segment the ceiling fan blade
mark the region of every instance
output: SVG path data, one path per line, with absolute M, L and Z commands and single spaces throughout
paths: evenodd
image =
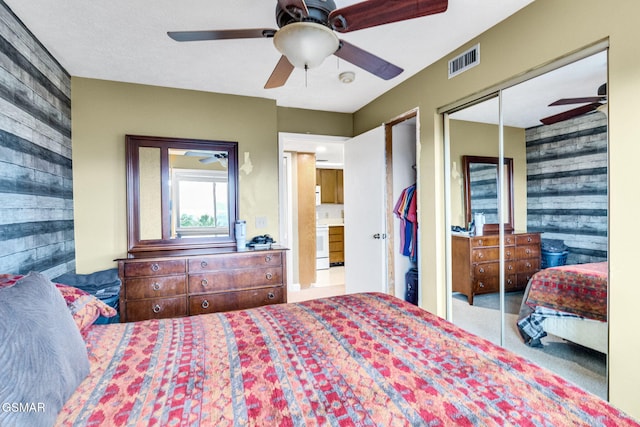
M 308 17 L 308 9 L 306 4 L 304 0 L 278 0 L 278 5 L 279 3 L 280 8 L 288 13 L 293 17 L 298 19 L 302 17 Z
M 251 38 L 268 38 L 273 36 L 277 30 L 268 28 L 257 28 L 253 29 L 244 29 L 222 30 L 187 31 L 173 31 L 167 32 L 168 36 L 174 40 L 181 42 L 211 40 L 236 39 Z
M 390 23 L 445 12 L 448 7 L 448 0 L 368 0 L 332 11 L 329 16 L 329 22 L 333 29 L 343 33 Z
M 602 104 L 596 102 L 565 111 L 561 113 L 544 118 L 540 120 L 543 124 L 548 125 L 570 119 L 595 110 L 599 108 Z
M 558 100 L 548 105 L 550 106 L 567 105 L 573 104 L 590 103 L 600 102 L 604 100 L 606 96 L 594 96 L 592 97 L 566 98 Z
M 385 80 L 388 80 L 395 77 L 404 71 L 403 69 L 380 58 L 358 47 L 343 40 L 340 40 L 340 46 L 334 55 L 371 73 Z
M 294 68 L 294 67 L 283 54 L 280 59 L 264 87 L 266 89 L 276 88 L 284 85 L 288 79 Z

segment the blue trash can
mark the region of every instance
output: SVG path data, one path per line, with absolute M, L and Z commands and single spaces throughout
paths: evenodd
M 544 269 L 551 267 L 561 266 L 566 264 L 567 258 L 569 251 L 555 252 L 549 252 L 542 250 L 541 253 L 541 268 Z

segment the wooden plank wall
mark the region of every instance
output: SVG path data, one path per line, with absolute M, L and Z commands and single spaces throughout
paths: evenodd
M 71 147 L 71 77 L 12 12 L 4 2 L 0 0 L 0 273 L 24 274 L 32 270 L 43 272 L 51 278 L 75 270 L 75 260 Z
M 569 249 L 568 264 L 605 261 L 608 255 L 608 160 L 607 117 L 604 113 L 597 112 L 548 126 L 540 126 L 526 130 L 527 150 L 527 231 L 541 231 L 543 238 L 563 240 Z

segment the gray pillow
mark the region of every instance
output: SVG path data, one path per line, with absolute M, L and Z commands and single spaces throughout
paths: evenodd
M 38 273 L 30 273 L 12 286 L 0 289 L 0 406 L 0 426 L 53 426 L 59 412 L 66 401 L 89 372 L 89 362 L 85 344 L 61 294 L 47 277 Z

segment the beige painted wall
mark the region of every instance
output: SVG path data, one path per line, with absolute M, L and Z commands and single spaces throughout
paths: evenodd
M 113 260 L 126 255 L 126 212 L 125 135 L 130 134 L 235 141 L 239 143 L 240 190 L 239 217 L 247 221 L 247 235 L 266 234 L 278 235 L 278 132 L 291 132 L 352 136 L 352 114 L 277 107 L 273 100 L 140 85 L 74 77 L 72 81 L 72 126 L 76 258 L 77 272 L 86 273 L 115 266 Z M 268 227 L 259 229 L 255 228 L 255 217 L 267 217 Z
M 237 141 L 239 145 L 240 187 L 239 217 L 247 220 L 247 236 L 268 233 L 278 235 L 278 202 L 277 109 L 274 101 L 270 100 L 113 82 L 73 77 L 72 82 L 72 129 L 76 254 L 77 272 L 86 273 L 115 266 L 112 260 L 126 255 L 126 213 L 125 134 Z M 264 229 L 255 229 L 256 216 L 265 216 L 269 225 Z M 245 152 L 249 155 L 251 166 L 245 165 Z
M 451 180 L 451 215 L 452 225 L 465 226 L 464 181 L 464 172 L 462 168 L 462 155 L 468 155 L 498 157 L 498 126 L 458 120 L 450 120 L 450 138 L 451 142 L 450 151 L 452 171 L 457 170 L 458 174 L 452 173 Z M 505 143 L 505 157 L 513 158 L 514 214 L 514 230 L 519 231 L 526 231 L 527 219 L 526 159 L 526 151 L 525 130 L 521 128 L 505 127 L 504 137 Z M 452 163 L 456 164 L 455 169 Z
M 526 8 L 460 48 L 456 54 L 479 42 L 481 46 L 481 64 L 449 81 L 446 73 L 447 57 L 419 73 L 357 112 L 354 118 L 354 133 L 358 134 L 415 107 L 420 107 L 420 212 L 422 252 L 420 267 L 422 271 L 422 306 L 441 315 L 445 315 L 444 249 L 445 245 L 443 193 L 442 120 L 436 112 L 438 108 L 474 94 L 603 40 L 609 41 L 609 79 L 610 239 L 610 341 L 609 364 L 610 401 L 640 419 L 640 371 L 636 360 L 640 350 L 640 342 L 637 338 L 638 322 L 637 305 L 640 300 L 640 288 L 637 284 L 637 261 L 640 257 L 640 248 L 629 236 L 629 226 L 635 223 L 640 207 L 636 182 L 628 177 L 637 169 L 637 160 L 640 156 L 640 128 L 637 124 L 637 101 L 640 97 L 640 57 L 637 53 L 640 30 L 637 19 L 640 14 L 640 3 L 636 0 L 619 0 L 612 2 L 597 0 L 537 0 Z
M 318 135 L 343 136 L 354 136 L 353 131 L 353 118 L 352 114 L 310 110 L 294 108 L 278 107 L 277 111 L 278 117 L 278 132 L 296 133 Z

